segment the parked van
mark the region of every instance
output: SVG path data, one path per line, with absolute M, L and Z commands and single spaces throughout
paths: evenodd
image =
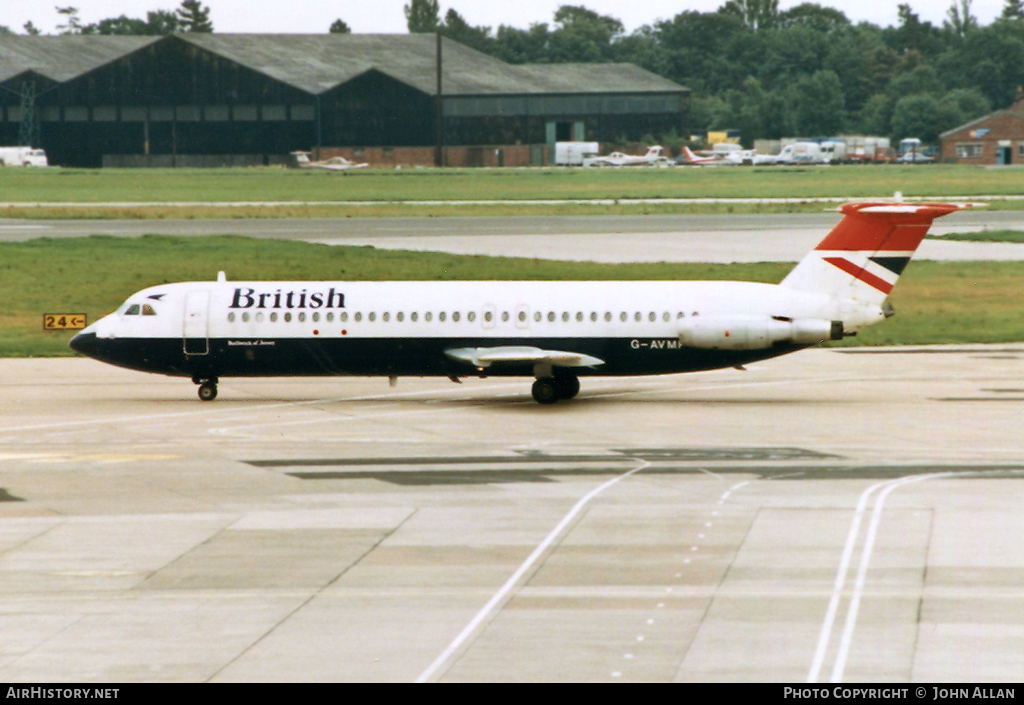
M 48 161 L 44 150 L 27 147 L 0 147 L 0 166 L 48 166 Z
M 813 142 L 796 142 L 783 147 L 781 151 L 775 158 L 775 163 L 782 164 L 820 164 L 823 160 L 820 144 Z
M 821 153 L 821 160 L 825 163 L 841 163 L 846 161 L 848 156 L 847 147 L 842 140 L 829 140 L 821 141 L 819 146 Z

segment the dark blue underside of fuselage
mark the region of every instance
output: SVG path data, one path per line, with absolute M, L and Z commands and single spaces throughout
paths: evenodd
M 446 350 L 468 347 L 533 346 L 542 349 L 582 353 L 605 360 L 605 364 L 594 367 L 571 368 L 572 374 L 595 376 L 645 375 L 688 372 L 732 367 L 782 355 L 808 346 L 780 344 L 764 350 L 733 351 L 686 348 L 669 339 L 591 338 L 443 339 L 435 338 L 251 339 L 209 340 L 207 354 L 185 354 L 182 339 L 97 339 L 92 333 L 76 336 L 71 345 L 76 351 L 104 362 L 135 370 L 187 377 L 245 377 L 367 375 L 410 376 L 533 376 L 533 364 L 495 364 L 482 370 L 444 355 Z

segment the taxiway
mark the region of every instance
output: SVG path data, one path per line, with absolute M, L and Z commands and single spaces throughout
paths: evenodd
M 395 390 L 379 379 L 222 380 L 219 400 L 201 404 L 189 381 L 142 375 L 83 359 L 0 361 L 0 680 L 8 682 L 251 681 L 1015 681 L 1024 669 L 1024 384 L 1024 345 L 870 350 L 810 350 L 740 370 L 654 378 L 586 379 L 579 399 L 545 408 L 531 402 L 528 380 L 402 380 Z

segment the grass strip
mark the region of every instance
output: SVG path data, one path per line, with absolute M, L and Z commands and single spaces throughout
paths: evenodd
M 1024 195 L 1024 170 L 984 168 L 944 164 L 923 166 L 878 165 L 751 168 L 635 168 L 613 169 L 550 168 L 498 169 L 374 169 L 339 173 L 271 168 L 215 169 L 0 169 L 0 200 L 7 202 L 125 202 L 362 201 L 580 199 L 667 198 L 796 198 L 829 197 L 869 198 L 890 196 L 898 190 L 907 196 Z

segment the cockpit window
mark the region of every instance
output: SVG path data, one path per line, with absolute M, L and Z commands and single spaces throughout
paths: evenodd
M 142 316 L 155 316 L 156 312 L 152 306 L 148 304 L 143 304 L 142 309 Z
M 137 304 L 132 304 L 125 310 L 124 315 L 138 315 L 140 311 L 140 306 Z

